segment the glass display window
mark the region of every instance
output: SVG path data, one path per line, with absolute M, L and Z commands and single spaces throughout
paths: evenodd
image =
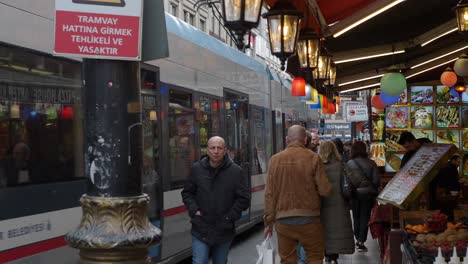
M 425 128 L 429 129 L 433 128 L 433 106 L 417 106 L 415 107 L 411 107 L 411 112 L 410 116 L 411 120 L 411 127 L 414 128 Z
M 252 118 L 253 152 L 252 154 L 253 158 L 252 175 L 261 174 L 266 173 L 268 160 L 267 151 L 268 153 L 267 147 L 269 143 L 268 140 L 265 121 L 265 110 L 261 108 L 257 107 L 252 107 Z
M 377 165 L 377 166 L 381 167 L 385 166 L 386 161 L 385 158 L 385 143 L 383 142 L 372 142 L 370 145 L 369 158 L 373 160 Z
M 434 101 L 434 91 L 432 86 L 412 86 L 411 89 L 411 104 L 432 104 Z
M 436 87 L 436 102 L 439 104 L 458 104 L 459 102 L 459 94 L 449 87 L 441 85 L 440 85 Z
M 386 115 L 385 122 L 386 128 L 408 128 L 409 115 L 408 114 L 408 107 L 389 107 L 387 108 L 386 109 Z
M 452 106 L 444 105 L 442 106 L 437 106 L 436 109 L 436 124 L 438 128 L 455 128 L 460 126 L 459 106 Z
M 436 133 L 436 143 L 452 144 L 459 148 L 460 146 L 460 131 L 456 130 L 437 130 Z
M 401 161 L 403 157 L 404 154 L 402 153 L 386 153 L 386 157 L 385 170 L 387 172 L 395 172 L 399 170 L 401 165 Z

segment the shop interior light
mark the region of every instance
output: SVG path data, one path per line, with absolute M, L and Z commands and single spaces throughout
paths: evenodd
M 458 28 L 456 27 L 454 28 L 453 28 L 433 38 L 421 44 L 422 47 L 440 38 L 453 32 L 457 31 Z
M 343 86 L 354 83 L 368 80 L 382 77 L 385 74 L 378 74 L 380 75 L 376 75 L 364 78 L 351 81 L 338 84 L 336 85 L 339 86 Z
M 349 62 L 368 59 L 379 57 L 388 56 L 396 54 L 400 54 L 405 52 L 405 50 L 397 50 L 397 51 L 381 53 L 376 54 L 372 55 L 364 56 L 353 58 L 341 60 L 335 61 L 335 64 L 339 64 Z
M 452 51 L 445 53 L 444 54 L 439 56 L 426 61 L 413 66 L 410 69 L 418 68 L 419 67 L 426 64 L 439 59 L 447 56 L 452 54 L 463 50 L 467 48 L 468 48 L 468 45 L 465 46 Z
M 359 25 L 376 16 L 397 5 L 405 1 L 406 0 L 397 0 L 393 2 L 392 2 L 389 4 L 364 17 L 353 23 L 341 30 L 333 34 L 333 38 L 334 36 L 335 38 L 341 35 Z
M 345 90 L 341 91 L 340 92 L 340 93 L 344 93 L 353 91 L 362 90 L 364 89 L 373 87 L 381 85 L 379 81 L 378 83 L 376 83 L 368 85 L 358 87 Z
M 157 112 L 155 110 L 151 110 L 149 113 L 149 117 L 150 121 L 157 121 Z
M 454 61 L 458 59 L 459 58 L 455 58 L 453 59 L 452 59 L 448 61 L 446 61 L 437 65 L 426 69 L 410 75 L 405 77 L 407 78 L 406 79 L 413 77 L 420 74 L 428 71 L 441 66 L 444 65 L 445 65 Z
M 10 118 L 15 119 L 19 119 L 20 117 L 20 106 L 17 104 L 12 104 L 10 108 Z

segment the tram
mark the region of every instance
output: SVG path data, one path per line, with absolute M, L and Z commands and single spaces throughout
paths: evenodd
M 211 136 L 219 135 L 225 138 L 228 154 L 248 175 L 252 195 L 251 206 L 237 223 L 237 231 L 241 232 L 262 221 L 265 178 L 270 156 L 284 147 L 284 131 L 292 124 L 307 125 L 311 115 L 309 108 L 288 94 L 289 82 L 260 62 L 228 46 L 203 32 L 166 14 L 170 54 L 168 58 L 141 63 L 140 75 L 144 131 L 142 190 L 150 196 L 149 219 L 163 231 L 161 244 L 150 248 L 151 259 L 157 263 L 175 263 L 191 255 L 190 221 L 180 194 L 192 163 L 206 153 L 207 141 Z M 48 54 L 0 43 L 0 70 L 0 160 L 5 161 L 17 148 L 23 151 L 29 163 L 22 169 L 23 179 L 9 184 L 7 163 L 0 163 L 0 234 L 0 263 L 75 263 L 79 251 L 67 246 L 63 236 L 78 225 L 81 217 L 79 198 L 87 189 L 88 179 L 83 177 L 88 168 L 84 159 L 83 120 L 81 90 L 81 62 L 53 57 Z M 44 67 L 33 72 L 30 65 L 30 60 L 41 61 Z M 28 144 L 19 146 L 14 144 L 19 140 Z

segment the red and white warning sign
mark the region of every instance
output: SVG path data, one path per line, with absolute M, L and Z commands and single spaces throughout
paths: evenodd
M 142 0 L 56 0 L 55 39 L 54 54 L 59 55 L 66 55 L 93 58 L 113 59 L 139 60 L 141 56 L 142 4 Z

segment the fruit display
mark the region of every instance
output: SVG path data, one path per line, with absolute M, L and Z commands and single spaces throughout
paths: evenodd
M 425 223 L 427 224 L 427 228 L 429 232 L 443 232 L 447 227 L 447 215 L 440 213 L 434 213 L 433 215 L 425 219 Z

